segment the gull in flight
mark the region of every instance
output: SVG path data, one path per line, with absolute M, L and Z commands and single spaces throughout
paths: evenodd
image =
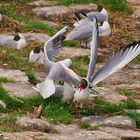
M 0 38 L 0 45 L 4 46 L 8 48 L 12 48 L 20 50 L 21 49 L 27 46 L 27 42 L 25 38 L 22 34 L 13 34 L 15 35 L 8 36 L 4 35 L 6 36 L 1 35 Z
M 99 31 L 97 23 L 98 22 L 94 20 L 93 23 L 93 32 L 91 46 L 90 48 L 91 52 L 91 57 L 87 74 L 87 76 L 86 78 L 82 78 L 80 82 L 80 85 L 77 91 L 75 92 L 74 97 L 74 102 L 78 102 L 79 103 L 82 105 L 88 101 L 90 94 L 90 89 L 109 76 L 114 73 L 121 69 L 125 66 L 131 61 L 138 55 L 140 54 L 140 41 L 134 43 L 127 46 L 127 48 L 121 50 L 113 54 L 105 65 L 94 75 L 93 75 L 95 67 L 96 62 L 98 45 Z
M 45 80 L 46 81 L 40 82 L 42 83 L 37 84 L 37 89 L 41 94 L 44 99 L 48 98 L 49 97 L 55 93 L 57 88 L 57 84 L 58 84 L 60 80 L 62 80 L 66 83 L 64 85 L 65 89 L 69 88 L 69 86 L 74 88 L 74 86 L 78 87 L 79 85 L 80 77 L 77 75 L 63 63 L 61 61 L 55 62 L 53 62 L 55 54 L 58 52 L 61 47 L 63 38 L 64 38 L 64 34 L 66 31 L 67 27 L 65 27 L 57 33 L 50 39 L 47 41 L 46 42 L 44 46 L 44 58 L 45 56 L 44 63 L 45 65 L 48 70 L 48 74 Z

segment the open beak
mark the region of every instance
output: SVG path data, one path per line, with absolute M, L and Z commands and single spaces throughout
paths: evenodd
M 80 86 L 80 93 L 81 91 L 83 88 L 84 87 Z

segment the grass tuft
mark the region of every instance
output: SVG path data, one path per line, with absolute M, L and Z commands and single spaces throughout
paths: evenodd
M 11 79 L 9 79 L 5 77 L 0 77 L 0 83 L 14 83 L 15 81 Z
M 128 97 L 133 96 L 137 93 L 134 93 L 134 92 L 124 88 L 125 89 L 117 88 L 116 91 L 120 93 L 120 94 Z
M 53 101 L 52 99 L 46 107 L 45 106 L 44 112 L 44 116 L 48 118 L 55 123 L 61 123 L 68 124 L 72 122 L 72 116 L 71 114 L 68 106 L 60 101 L 60 99 L 53 99 Z
M 91 3 L 100 4 L 106 7 L 107 8 L 111 9 L 112 10 L 119 11 L 123 11 L 127 13 L 130 13 L 130 9 L 127 7 L 126 2 L 125 0 L 57 0 L 59 4 L 64 5 L 76 4 L 87 3 Z
M 136 122 L 137 128 L 140 128 L 140 114 L 136 112 L 127 112 L 123 113 L 123 115 L 128 116 L 134 120 Z

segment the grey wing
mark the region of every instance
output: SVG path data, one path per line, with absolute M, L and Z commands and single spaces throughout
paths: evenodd
M 116 53 L 112 55 L 108 62 L 99 70 L 93 78 L 92 81 L 92 85 L 94 86 L 98 83 L 106 78 L 112 74 L 116 72 L 122 68 L 135 58 L 139 53 L 140 55 L 140 41 L 129 45 L 128 46 L 126 49 L 122 49 Z
M 91 23 L 87 22 L 85 23 L 81 23 L 78 25 L 77 25 L 75 29 L 67 35 L 66 40 L 88 40 L 92 35 L 92 28 Z
M 44 51 L 45 57 L 48 57 L 45 59 L 50 59 L 48 60 L 53 61 L 55 57 L 62 45 L 62 42 L 65 36 L 64 35 L 65 31 L 66 33 L 67 26 L 65 27 L 55 34 L 52 38 L 47 41 L 46 42 L 44 46 Z
M 91 54 L 89 66 L 87 74 L 87 77 L 86 77 L 90 83 L 92 78 L 92 77 L 95 67 L 97 55 L 98 43 L 99 35 L 99 31 L 96 18 L 94 18 L 93 25 L 92 39 L 91 43 L 91 47 L 90 48 Z
M 52 79 L 55 84 L 56 84 L 61 80 L 62 80 L 72 86 L 74 86 L 78 87 L 79 86 L 80 78 L 79 76 L 70 69 L 66 67 L 63 63 L 59 62 L 58 62 L 56 66 L 55 64 L 49 73 L 49 76 L 48 74 L 47 78 Z

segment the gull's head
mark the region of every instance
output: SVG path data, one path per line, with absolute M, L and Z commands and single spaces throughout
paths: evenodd
M 100 12 L 102 11 L 103 7 L 101 5 L 97 5 L 97 11 Z
M 33 53 L 38 54 L 39 54 L 41 50 L 40 47 L 34 47 L 33 49 Z
M 84 79 L 81 79 L 79 88 L 81 92 L 81 90 L 87 88 L 88 86 L 88 81 L 87 80 L 83 78 Z
M 19 34 L 14 34 L 14 38 L 12 38 L 16 41 L 19 41 L 21 39 Z
M 41 51 L 40 47 L 34 47 L 32 51 L 30 53 L 29 58 L 29 62 L 39 63 L 43 63 L 41 60 L 43 56 L 43 52 Z

